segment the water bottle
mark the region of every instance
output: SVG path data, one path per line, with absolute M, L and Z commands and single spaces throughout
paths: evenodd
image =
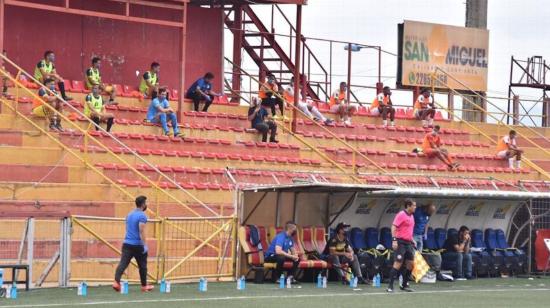
M 123 280 L 121 286 L 120 293 L 123 294 L 128 294 L 128 282 L 127 280 Z
M 353 288 L 357 288 L 358 284 L 358 277 L 354 277 L 352 280 L 353 282 Z
M 316 287 L 318 288 L 322 288 L 323 282 L 323 278 L 320 273 L 319 273 L 317 277 L 317 282 Z
M 87 284 L 84 280 L 84 282 L 79 283 L 77 290 L 77 295 L 80 296 L 87 296 Z
M 166 293 L 166 282 L 164 278 L 162 278 L 160 284 L 160 293 Z
M 207 278 L 203 278 L 204 280 L 203 288 L 203 292 L 207 292 L 208 288 L 208 282 Z
M 292 280 L 291 276 L 288 276 L 286 280 L 286 288 L 290 288 L 289 289 L 293 287 L 291 286 Z
M 376 281 L 375 287 L 380 288 L 381 286 L 381 277 L 379 273 L 377 273 L 375 277 Z
M 199 281 L 199 291 L 202 292 L 206 292 L 207 290 L 207 282 L 206 278 L 202 277 L 201 277 Z
M 327 288 L 327 277 L 325 276 L 323 277 L 322 288 Z
M 285 279 L 284 274 L 281 274 L 279 281 L 279 287 L 280 289 L 284 289 L 285 287 Z
M 399 277 L 399 286 L 402 287 L 403 287 L 403 277 L 401 274 Z
M 1 286 L 3 285 L 3 281 L 4 269 L 0 269 L 0 286 Z
M 245 290 L 246 288 L 246 279 L 244 275 L 241 277 L 241 284 L 242 290 Z
M 5 298 L 9 299 L 7 298 L 11 298 L 11 287 L 10 285 L 6 285 L 5 290 L 6 290 L 5 297 Z
M 166 282 L 165 293 L 170 293 L 171 291 L 171 282 L 168 281 Z
M 16 299 L 17 297 L 17 286 L 15 282 L 14 282 L 11 287 L 10 294 L 10 298 L 12 299 Z

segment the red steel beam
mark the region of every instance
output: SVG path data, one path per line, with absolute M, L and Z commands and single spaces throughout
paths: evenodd
M 4 15 L 5 4 L 5 0 L 0 0 L 0 52 L 2 52 L 4 48 L 4 24 L 5 20 Z
M 186 46 L 187 32 L 186 34 L 187 26 L 187 20 L 188 4 L 184 2 L 184 9 L 182 13 L 182 19 L 183 27 L 181 30 L 181 48 L 180 71 L 180 86 L 178 90 L 179 92 L 178 111 L 177 115 L 180 120 L 180 122 L 183 117 L 183 106 L 185 95 L 185 79 L 186 57 Z M 220 77 L 223 78 L 223 76 Z
M 233 67 L 232 86 L 234 93 L 240 94 L 241 90 L 241 74 L 240 69 L 242 62 L 242 51 L 243 43 L 242 18 L 243 13 L 241 5 L 233 5 L 234 17 L 233 28 L 235 29 L 233 37 L 234 37 L 233 44 Z M 234 95 L 232 99 L 233 102 L 239 102 L 239 95 Z
M 160 20 L 131 16 L 120 15 L 109 13 L 98 12 L 79 9 L 68 8 L 57 6 L 42 4 L 35 3 L 31 3 L 19 0 L 4 0 L 6 5 L 9 5 L 34 9 L 38 9 L 43 10 L 57 12 L 71 14 L 86 16 L 111 19 L 131 22 L 135 22 L 149 24 L 173 27 L 184 28 L 184 24 L 180 22 L 176 22 Z
M 152 1 L 136 0 L 107 0 L 110 1 L 137 5 L 161 8 L 180 10 L 184 10 L 184 4 L 189 2 L 189 0 L 183 0 L 181 1 L 181 5 L 175 4 L 165 3 L 161 3 Z
M 301 81 L 300 80 L 300 59 L 302 35 L 302 5 L 296 5 L 296 31 L 295 46 L 294 81 L 294 103 L 296 107 L 300 99 L 300 90 L 299 86 Z M 297 117 L 298 114 L 296 108 L 292 108 L 292 116 L 291 131 L 296 133 Z

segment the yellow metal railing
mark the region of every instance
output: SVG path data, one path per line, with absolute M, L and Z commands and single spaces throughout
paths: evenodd
M 356 161 L 358 156 L 364 159 L 376 168 L 380 173 L 391 176 L 394 176 L 388 173 L 388 171 L 369 158 L 352 145 L 339 137 L 333 132 L 317 122 L 313 121 L 314 124 L 337 141 L 352 151 L 352 172 L 350 173 L 346 167 L 333 160 L 315 146 L 308 142 L 303 138 L 299 136 L 286 126 L 284 120 L 279 121 L 281 128 L 295 138 L 301 143 L 309 148 L 326 161 L 348 176 L 356 182 L 361 183 L 362 181 L 356 177 L 357 171 Z M 238 69 L 245 75 L 259 84 L 261 84 L 259 80 L 237 65 L 227 58 L 225 58 L 226 61 Z M 307 118 L 306 114 L 302 112 L 299 108 L 292 104 L 286 104 L 298 113 Z M 286 100 L 278 93 L 273 94 L 284 102 Z M 397 183 L 401 184 L 398 179 L 394 177 Z
M 83 162 L 84 164 L 95 172 L 102 175 L 107 181 L 129 196 L 132 196 L 127 191 L 106 176 L 91 164 L 88 160 L 87 146 L 89 141 L 94 142 L 108 154 L 127 167 L 131 171 L 150 185 L 155 189 L 163 194 L 180 206 L 197 216 L 201 216 L 198 212 L 161 187 L 155 182 L 135 168 L 123 157 L 112 152 L 109 148 L 94 137 L 89 134 L 87 130 L 83 129 L 78 125 L 69 120 L 65 115 L 59 112 L 49 104 L 45 103 L 43 105 L 62 119 L 77 131 L 83 134 L 85 147 L 84 157 L 81 157 L 51 134 L 42 128 L 28 117 L 17 111 L 17 103 L 21 90 L 35 100 L 41 100 L 41 98 L 32 91 L 24 86 L 20 81 L 12 76 L 7 71 L 0 69 L 0 74 L 12 82 L 16 88 L 15 106 L 10 106 L 9 102 L 3 99 L 2 103 L 50 138 L 58 145 Z M 111 134 L 99 127 L 102 131 L 124 148 L 136 158 L 154 170 L 162 178 L 173 185 L 212 214 L 218 215 L 214 210 L 200 200 L 190 192 L 182 187 L 176 182 L 161 171 L 156 167 Z M 97 125 L 76 108 L 69 104 L 56 94 L 52 92 L 26 72 L 16 64 L 6 57 L 0 54 L 1 58 L 19 71 L 16 77 L 23 74 L 32 79 L 36 84 L 41 86 L 52 95 L 56 95 L 58 99 L 64 102 L 66 106 L 72 109 L 72 111 L 86 119 L 90 125 L 96 126 Z
M 497 113 L 504 115 L 500 119 L 493 115 L 494 113 L 488 112 L 486 109 L 469 99 L 463 94 L 455 90 L 448 87 L 454 93 L 458 95 L 471 104 L 476 110 L 488 115 L 497 122 L 498 125 L 503 126 L 509 129 L 513 129 L 511 126 L 503 122 L 503 119 L 507 116 L 513 117 L 514 115 L 503 110 L 497 105 L 493 103 L 487 99 L 447 72 L 439 67 L 436 67 L 435 72 L 439 71 L 441 72 L 458 83 L 473 94 L 473 96 L 477 97 L 481 99 L 489 104 L 501 112 Z M 546 154 L 550 156 L 550 151 L 547 149 L 541 146 L 520 132 L 518 131 L 518 135 L 525 139 L 528 142 L 538 149 L 542 151 Z M 541 134 L 532 128 L 520 122 L 519 121 L 519 126 L 525 129 L 546 141 L 550 143 L 550 141 L 545 135 Z M 432 82 L 435 78 L 432 74 Z
M 484 132 L 479 128 L 468 121 L 465 120 L 454 112 L 434 100 L 434 103 L 440 108 L 446 111 L 460 122 L 465 124 L 471 129 L 475 131 L 495 145 L 497 144 L 497 140 L 495 140 Z M 546 178 L 550 179 L 550 175 L 546 171 L 526 157 L 525 155 L 522 155 L 522 160 L 530 167 L 535 170 Z M 448 89 L 454 94 L 460 96 L 464 100 L 475 106 L 476 109 L 480 111 L 490 115 L 484 108 L 476 104 L 473 101 L 456 90 L 447 86 Z M 435 82 L 437 79 L 434 72 L 431 76 L 431 84 L 432 92 L 436 91 L 435 90 Z M 546 150 L 541 148 L 541 147 L 519 132 L 518 134 L 533 144 L 538 148 L 542 149 L 546 153 L 550 153 Z M 449 74 L 445 71 L 437 67 L 436 71 L 438 70 L 460 83 L 465 87 L 467 86 Z M 513 128 L 491 115 L 492 118 L 496 120 L 499 125 L 502 125 L 510 129 L 514 129 Z
M 214 217 L 199 217 L 152 219 L 148 221 L 146 232 L 147 242 L 149 249 L 149 266 L 148 278 L 156 282 L 164 278 L 172 280 L 183 280 L 201 277 L 224 278 L 230 278 L 235 276 L 236 236 L 237 219 L 233 216 L 218 216 Z M 125 219 L 88 216 L 72 216 L 71 220 L 73 224 L 71 241 L 75 243 L 84 240 L 87 244 L 96 245 L 90 239 L 96 239 L 100 247 L 103 246 L 107 249 L 93 249 L 89 251 L 108 251 L 120 257 L 121 251 L 117 246 L 124 237 Z M 90 266 L 73 269 L 71 281 L 112 281 L 112 267 L 118 260 L 107 254 L 95 256 L 72 258 L 72 262 L 94 262 Z M 137 281 L 137 272 L 131 273 L 127 272 L 128 281 Z M 198 238 L 191 237 L 180 230 L 187 229 L 198 235 Z M 132 261 L 132 267 L 137 268 L 137 263 Z M 213 246 L 220 250 L 212 249 Z

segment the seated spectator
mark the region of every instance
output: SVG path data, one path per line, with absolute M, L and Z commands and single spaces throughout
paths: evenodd
M 453 271 L 453 274 L 456 280 L 461 280 L 472 279 L 472 257 L 470 252 L 471 242 L 470 232 L 469 228 L 465 226 L 461 226 L 457 234 L 451 235 L 446 241 L 444 246 L 446 250 L 444 254 L 444 258 L 449 258 L 456 261 L 456 267 Z M 465 268 L 465 277 L 463 274 Z
M 381 115 L 383 120 L 383 124 L 386 128 L 387 124 L 387 118 L 389 113 L 390 120 L 390 124 L 392 127 L 395 126 L 395 109 L 391 100 L 392 93 L 390 87 L 385 86 L 382 93 L 379 93 L 372 103 L 370 107 L 370 114 L 376 116 Z
M 40 82 L 44 83 L 46 79 L 51 79 L 58 83 L 57 84 L 61 93 L 62 98 L 66 101 L 72 100 L 72 98 L 66 95 L 65 88 L 64 80 L 57 72 L 54 64 L 55 60 L 55 55 L 53 51 L 49 50 L 44 53 L 44 59 L 39 61 L 35 68 L 34 74 L 34 78 Z
M 430 203 L 417 207 L 414 213 L 414 221 L 413 238 L 416 244 L 416 249 L 423 254 L 423 256 L 430 267 L 436 274 L 438 280 L 445 280 L 441 274 L 441 254 L 438 252 L 423 251 L 423 244 L 427 237 L 427 233 L 429 221 L 431 217 L 435 212 L 436 209 L 434 203 Z
M 358 283 L 367 284 L 367 281 L 363 278 L 358 258 L 347 238 L 346 234 L 350 225 L 345 223 L 339 223 L 336 227 L 335 234 L 328 242 L 324 254 L 328 256 L 328 262 L 332 264 L 343 284 L 348 284 L 349 281 L 342 267 L 344 265 L 351 267 L 353 273 L 358 279 Z
M 416 244 L 416 249 L 422 253 L 423 247 L 423 241 L 427 235 L 428 225 L 430 218 L 435 212 L 435 205 L 432 203 L 417 207 L 414 213 L 414 221 L 415 221 L 413 234 L 414 240 Z
M 270 142 L 275 143 L 279 143 L 276 139 L 277 125 L 275 122 L 269 119 L 269 114 L 267 110 L 267 106 L 260 104 L 256 98 L 253 98 L 251 105 L 248 111 L 248 120 L 251 121 L 251 127 L 259 131 L 262 135 L 262 142 L 267 142 L 267 137 L 269 131 L 270 134 Z
M 44 104 L 48 104 L 56 110 L 61 113 L 63 112 L 63 102 L 58 98 L 57 93 L 55 87 L 55 79 L 46 78 L 43 83 L 46 88 L 40 88 L 37 95 L 41 98 L 33 100 L 33 107 L 32 112 L 35 116 L 47 118 L 49 119 L 49 129 L 53 131 L 64 131 L 61 125 L 61 120 L 56 113 Z
M 115 104 L 116 92 L 114 87 L 105 85 L 102 81 L 101 75 L 99 70 L 101 66 L 101 59 L 98 57 L 94 57 L 91 62 L 92 66 L 86 70 L 86 89 L 91 90 L 94 85 L 98 85 L 100 90 L 105 92 L 110 95 L 109 104 Z
M 295 223 L 290 221 L 285 224 L 285 229 L 276 235 L 266 252 L 265 257 L 265 262 L 271 263 L 276 262 L 276 267 L 273 272 L 272 279 L 274 282 L 278 280 L 284 270 L 284 262 L 292 262 L 292 269 L 288 273 L 287 277 L 291 278 L 291 279 L 294 284 L 300 259 L 300 257 L 294 247 L 294 242 L 293 237 L 297 231 L 297 227 Z
M 326 125 L 333 123 L 333 120 L 327 118 L 314 106 L 307 103 L 303 98 L 301 94 L 300 96 L 301 98 L 296 106 L 298 108 L 308 117 L 316 121 L 320 121 Z M 290 104 L 294 104 L 294 76 L 290 80 L 289 86 L 284 90 L 284 96 L 286 103 Z M 299 86 L 302 88 L 302 85 Z
M 432 131 L 425 135 L 422 146 L 422 152 L 429 158 L 437 157 L 448 166 L 449 170 L 455 170 L 461 165 L 452 161 L 447 149 L 441 147 L 441 141 L 439 135 L 440 129 L 440 125 L 435 125 Z
M 0 96 L 7 97 L 8 97 L 8 77 L 4 76 L 3 78 L 2 76 L 2 91 L 0 95 Z M 0 59 L 0 67 L 1 69 L 9 74 L 9 72 L 7 72 L 2 59 Z M 7 51 L 3 49 L 2 53 L 4 57 L 7 57 Z
M 268 75 L 268 81 L 264 83 L 261 83 L 258 95 L 261 100 L 261 104 L 271 109 L 272 115 L 274 117 L 276 117 L 276 107 L 278 104 L 280 111 L 281 115 L 284 119 L 284 103 L 278 94 L 279 94 L 279 90 L 276 79 L 274 75 Z
M 97 125 L 94 129 L 99 130 L 100 123 L 106 123 L 106 131 L 109 133 L 114 121 L 114 114 L 106 112 L 105 108 L 105 104 L 102 95 L 101 97 L 100 84 L 93 84 L 91 87 L 92 92 L 86 96 L 85 100 L 84 113 L 88 117 Z
M 160 123 L 162 127 L 164 136 L 168 136 L 183 137 L 183 135 L 179 130 L 177 119 L 175 111 L 171 108 L 167 98 L 168 93 L 167 89 L 163 87 L 158 90 L 158 96 L 152 100 L 148 110 L 147 117 L 147 121 L 154 123 Z M 167 122 L 169 119 L 172 125 L 173 134 L 171 134 Z
M 139 86 L 139 90 L 142 94 L 144 98 L 148 98 L 155 99 L 159 90 L 159 77 L 158 75 L 160 71 L 160 64 L 156 62 L 152 62 L 150 66 L 150 70 L 145 72 L 142 76 L 141 82 Z
M 433 121 L 436 112 L 433 97 L 429 89 L 424 89 L 417 99 L 414 105 L 414 114 L 417 119 L 422 121 L 422 127 L 429 127 L 433 126 Z
M 214 76 L 210 71 L 204 75 L 204 77 L 200 78 L 193 83 L 187 91 L 185 96 L 189 99 L 192 99 L 194 104 L 194 111 L 199 111 L 200 103 L 202 102 L 204 103 L 203 112 L 207 112 L 209 107 L 212 103 L 214 96 L 219 96 L 223 95 L 212 91 L 212 85 L 211 83 L 214 78 Z
M 347 85 L 345 82 L 341 82 L 338 89 L 331 95 L 329 103 L 330 111 L 339 115 L 339 120 L 350 126 L 351 123 L 351 118 L 353 114 L 357 111 L 357 108 L 347 101 Z
M 504 136 L 505 137 L 500 138 L 497 144 L 497 157 L 504 158 L 508 159 L 509 164 L 509 168 L 514 169 L 514 161 L 516 162 L 515 166 L 517 169 L 521 169 L 521 157 L 523 153 L 523 150 L 519 149 L 516 142 L 517 133 L 515 130 L 511 130 L 508 135 Z

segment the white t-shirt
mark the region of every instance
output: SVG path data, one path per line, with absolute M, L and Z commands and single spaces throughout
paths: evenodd
M 513 139 L 511 140 L 509 135 L 507 135 L 502 138 L 502 139 L 505 144 L 510 145 L 510 144 L 514 146 L 516 146 L 516 139 Z

